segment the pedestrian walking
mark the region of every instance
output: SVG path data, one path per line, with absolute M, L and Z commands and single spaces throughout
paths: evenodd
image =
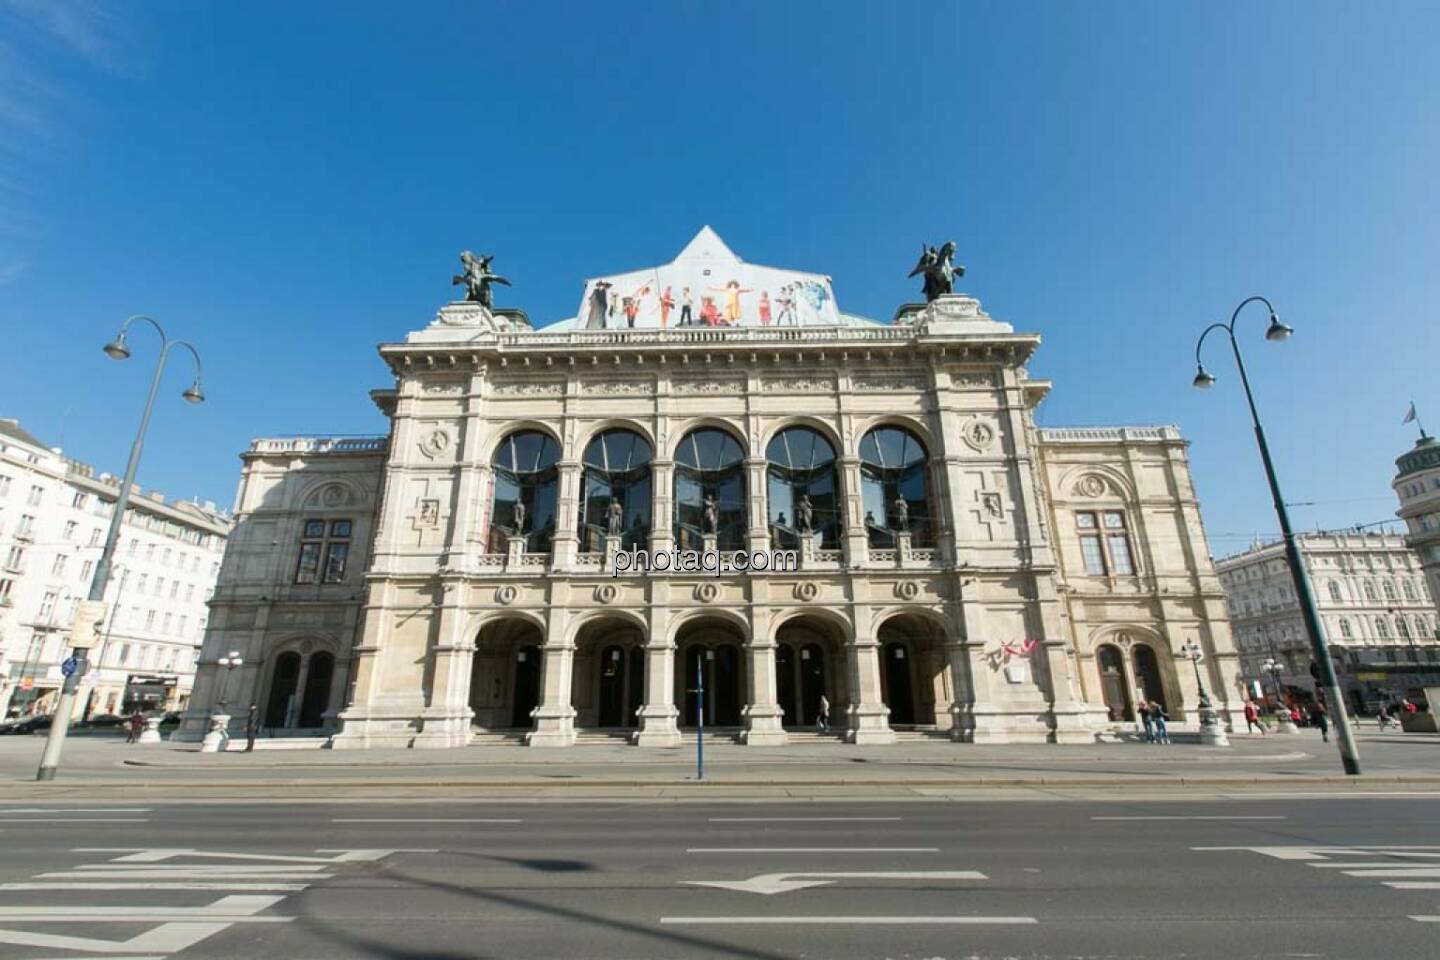
M 145 725 L 145 719 L 143 713 L 137 708 L 131 715 L 127 724 L 127 743 L 137 742 Z
M 1323 742 L 1328 742 L 1328 733 L 1329 723 L 1327 711 L 1322 704 L 1316 702 L 1311 709 L 1310 719 L 1313 724 L 1319 728 L 1321 733 Z
M 1149 708 L 1155 729 L 1156 743 L 1170 745 L 1167 726 L 1168 716 L 1163 706 L 1157 701 L 1150 701 Z
M 1258 729 L 1263 737 L 1267 732 L 1266 727 L 1261 719 L 1258 706 L 1252 699 L 1247 698 L 1243 705 L 1245 721 L 1247 725 L 1247 733 L 1251 733 Z
M 1151 711 L 1148 703 L 1142 700 L 1139 704 L 1137 711 L 1140 721 L 1143 727 L 1146 743 L 1155 743 L 1155 733 L 1154 724 Z
M 816 722 L 817 731 L 824 733 L 828 733 L 830 729 L 829 717 L 830 705 L 828 700 L 823 693 L 819 698 Z

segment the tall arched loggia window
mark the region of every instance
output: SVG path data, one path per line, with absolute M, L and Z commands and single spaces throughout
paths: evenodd
M 584 452 L 580 496 L 579 527 L 580 551 L 601 552 L 613 515 L 619 525 L 623 548 L 647 547 L 651 524 L 652 480 L 651 475 L 652 447 L 646 439 L 631 430 L 615 429 L 602 432 L 590 441 Z M 612 511 L 612 499 L 618 508 Z
M 894 531 L 902 527 L 910 531 L 912 544 L 918 546 L 934 545 L 929 506 L 928 453 L 919 437 L 902 427 L 883 426 L 870 431 L 861 439 L 860 450 L 864 521 L 871 546 L 882 547 L 894 546 Z M 904 500 L 903 515 L 897 500 Z
M 548 552 L 555 523 L 558 486 L 558 445 L 548 434 L 532 430 L 513 433 L 502 440 L 493 457 L 494 483 L 490 530 L 490 552 L 505 552 L 507 536 L 524 535 L 527 552 Z
M 709 532 L 706 516 L 707 500 L 713 499 L 716 516 L 715 529 L 718 548 L 729 550 L 742 548 L 747 527 L 745 511 L 746 489 L 742 447 L 732 435 L 717 428 L 700 428 L 689 433 L 681 440 L 675 455 L 674 498 L 674 536 L 680 549 L 701 549 L 703 533 Z
M 782 547 L 796 549 L 803 536 L 819 534 L 819 547 L 829 549 L 838 546 L 840 528 L 838 486 L 834 449 L 823 435 L 809 427 L 793 427 L 780 431 L 766 447 L 768 524 Z

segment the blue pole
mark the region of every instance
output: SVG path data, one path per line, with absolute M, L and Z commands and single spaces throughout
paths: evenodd
M 700 651 L 700 655 L 697 660 L 697 778 L 703 782 L 704 776 L 703 732 L 704 728 L 704 690 L 703 677 L 704 651 Z

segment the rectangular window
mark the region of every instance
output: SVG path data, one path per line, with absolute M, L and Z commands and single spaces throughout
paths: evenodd
M 38 613 L 38 619 L 44 620 L 48 620 L 53 613 L 55 604 L 57 599 L 57 594 L 53 592 L 46 592 L 43 597 Z
M 177 598 L 180 585 L 178 580 L 176 581 L 172 581 L 169 595 L 172 600 Z
M 154 561 L 156 547 L 155 544 L 151 543 L 146 545 L 145 560 L 148 561 Z
M 77 492 L 73 495 L 72 502 L 72 507 L 79 509 L 83 509 L 87 502 L 87 495 L 83 492 Z
M 156 614 L 154 610 L 151 610 L 146 612 L 145 625 L 145 630 L 153 630 Z
M 127 549 L 128 555 L 133 556 L 136 554 L 138 546 L 138 540 L 132 537 L 129 541 Z
M 63 576 L 68 558 L 65 554 L 57 554 L 52 565 L 52 576 Z
M 163 551 L 162 560 L 162 564 L 168 567 L 170 565 L 172 553 L 171 549 L 167 547 Z
M 30 535 L 34 522 L 34 517 L 30 515 L 26 515 L 22 514 L 15 531 L 16 537 L 21 537 Z
M 6 569 L 17 572 L 21 572 L 23 568 L 24 550 L 21 546 L 16 545 L 11 547 L 7 557 L 6 565 Z
M 186 602 L 193 602 L 194 584 L 187 584 L 184 598 Z
M 307 584 L 321 582 L 330 584 L 343 582 L 345 577 L 352 526 L 351 520 L 336 520 L 328 522 L 321 520 L 306 520 L 303 527 L 295 583 Z
M 170 633 L 172 614 L 168 612 L 166 612 L 163 617 L 161 629 L 163 633 L 168 634 Z
M 119 647 L 118 661 L 118 665 L 125 665 L 129 657 L 131 646 L 129 643 L 124 643 Z
M 137 592 L 142 594 L 145 592 L 148 581 L 148 574 L 141 574 L 138 579 L 137 584 Z
M 101 541 L 102 532 L 99 528 L 95 528 L 92 532 L 89 541 L 89 546 L 94 547 L 99 546 Z
M 86 560 L 82 565 L 80 573 L 80 579 L 84 582 L 88 584 L 93 570 L 93 561 Z
M 14 581 L 6 579 L 0 579 L 0 604 L 9 599 Z
M 154 594 L 156 596 L 161 596 L 164 590 L 165 578 L 157 576 L 155 583 Z
M 65 541 L 73 541 L 76 529 L 78 525 L 75 521 L 67 521 L 64 528 L 63 537 Z
M 8 476 L 0 475 L 0 496 L 7 495 L 9 492 L 11 484 L 11 478 Z
M 1080 544 L 1086 575 L 1101 576 L 1107 574 L 1100 537 L 1097 532 L 1098 528 L 1097 515 L 1092 512 L 1078 512 L 1076 516 L 1076 523 L 1080 536 Z
M 42 486 L 32 485 L 27 500 L 27 504 L 31 506 L 38 506 L 42 502 L 44 490 Z

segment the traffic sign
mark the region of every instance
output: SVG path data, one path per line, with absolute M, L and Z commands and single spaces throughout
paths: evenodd
M 61 663 L 60 670 L 63 676 L 67 678 L 74 674 L 78 666 L 78 660 L 72 655 Z

